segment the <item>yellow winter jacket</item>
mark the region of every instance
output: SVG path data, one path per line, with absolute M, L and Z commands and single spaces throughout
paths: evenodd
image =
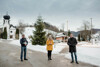
M 53 40 L 48 40 L 46 41 L 47 49 L 48 50 L 53 50 L 53 46 L 54 44 Z

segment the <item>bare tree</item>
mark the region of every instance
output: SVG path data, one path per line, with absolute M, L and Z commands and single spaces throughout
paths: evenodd
M 91 31 L 91 26 L 90 22 L 86 21 L 83 21 L 83 23 L 81 27 L 78 29 L 80 30 L 80 34 L 83 40 L 87 41 L 89 37 L 89 40 L 91 38 L 91 34 L 90 29 Z
M 25 25 L 22 20 L 19 20 L 19 23 L 17 27 L 18 27 L 19 31 L 19 33 L 23 34 L 23 33 L 25 30 L 26 23 Z
M 83 21 L 83 23 L 81 27 L 82 30 L 90 30 L 91 29 L 91 25 L 90 22 L 87 21 Z

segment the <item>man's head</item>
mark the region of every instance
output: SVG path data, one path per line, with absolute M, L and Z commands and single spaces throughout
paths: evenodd
M 70 34 L 71 39 L 73 36 L 73 34 Z
M 22 38 L 25 38 L 25 35 L 23 33 Z

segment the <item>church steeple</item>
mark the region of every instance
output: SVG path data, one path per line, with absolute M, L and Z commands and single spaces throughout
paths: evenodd
M 6 15 L 8 15 L 8 11 L 7 10 Z
M 9 20 L 10 19 L 10 15 L 9 17 L 8 12 L 5 13 L 7 14 L 3 16 L 3 18 Z
M 8 12 L 5 13 L 7 14 L 3 16 L 4 20 L 4 23 L 2 24 L 8 23 L 9 25 L 10 19 L 10 15 L 9 17 Z

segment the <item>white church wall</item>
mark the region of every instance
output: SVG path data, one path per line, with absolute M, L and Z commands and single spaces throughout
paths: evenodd
M 16 29 L 10 29 L 10 37 L 12 35 L 13 36 L 12 39 L 16 39 L 15 38 Z

